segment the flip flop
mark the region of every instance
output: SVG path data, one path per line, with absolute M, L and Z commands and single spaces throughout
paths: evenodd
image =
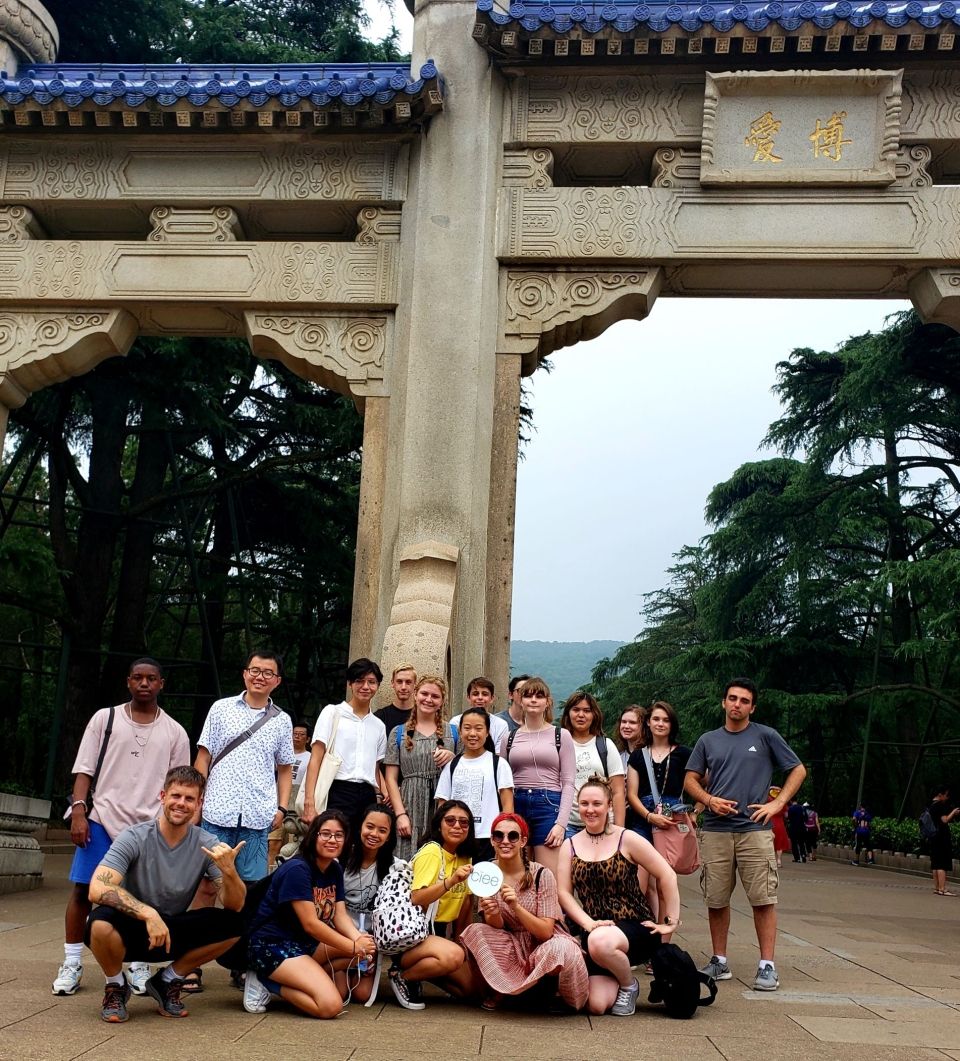
M 184 977 L 181 987 L 181 992 L 189 994 L 195 994 L 202 993 L 204 989 L 202 982 L 202 969 L 194 969 Z

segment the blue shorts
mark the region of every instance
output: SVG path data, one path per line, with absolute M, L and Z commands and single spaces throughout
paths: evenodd
M 88 820 L 89 836 L 87 844 L 83 847 L 76 848 L 69 874 L 69 881 L 78 884 L 89 884 L 97 867 L 101 862 L 112 842 L 105 828 L 97 822 Z
M 514 805 L 516 812 L 526 820 L 530 830 L 530 843 L 535 846 L 544 844 L 548 834 L 557 823 L 560 807 L 561 795 L 560 791 L 516 787 L 514 791 Z
M 319 945 L 317 941 L 306 943 L 289 939 L 285 940 L 269 940 L 253 935 L 248 944 L 248 966 L 261 978 L 270 978 L 283 962 L 290 958 L 308 956 L 312 958 Z
M 245 882 L 255 882 L 268 876 L 268 840 L 269 828 L 259 829 L 251 829 L 243 826 L 225 827 L 212 824 L 205 819 L 201 822 L 203 828 L 231 847 L 235 847 L 241 840 L 245 841 L 245 845 L 236 856 L 235 867 L 240 878 Z

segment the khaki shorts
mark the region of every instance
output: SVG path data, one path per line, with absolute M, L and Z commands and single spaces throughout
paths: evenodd
M 701 887 L 708 909 L 728 908 L 737 873 L 752 907 L 776 904 L 779 879 L 772 830 L 752 830 L 739 832 L 703 832 L 701 836 Z
M 279 841 L 285 841 L 285 836 L 282 824 L 279 828 L 272 830 L 268 833 L 268 842 Z

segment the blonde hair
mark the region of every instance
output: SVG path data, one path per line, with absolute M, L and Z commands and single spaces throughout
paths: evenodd
M 435 675 L 425 675 L 416 682 L 414 693 L 414 698 L 424 684 L 434 684 L 441 692 L 441 703 L 436 712 L 436 734 L 438 741 L 442 741 L 444 734 L 444 724 L 443 712 L 447 698 L 447 687 L 443 678 Z M 411 711 L 405 726 L 404 748 L 408 751 L 412 751 L 414 743 L 414 735 L 417 724 L 417 710 L 416 706 Z
M 412 664 L 406 663 L 402 663 L 393 669 L 391 676 L 391 681 L 396 678 L 397 674 L 406 671 L 413 672 L 415 681 L 417 676 L 416 669 Z
M 521 691 L 521 711 L 523 698 L 536 694 L 543 694 L 547 699 L 547 706 L 544 713 L 544 718 L 545 722 L 552 723 L 553 719 L 553 710 L 554 702 L 549 687 L 541 677 L 532 677 L 524 681 Z
M 596 787 L 601 789 L 605 792 L 608 802 L 611 803 L 613 798 L 612 787 L 607 779 L 596 774 L 593 774 L 583 783 L 577 791 L 577 799 L 578 801 L 584 789 L 591 787 Z

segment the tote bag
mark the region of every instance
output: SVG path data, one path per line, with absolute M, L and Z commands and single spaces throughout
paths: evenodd
M 320 766 L 314 790 L 314 806 L 318 813 L 326 808 L 329 790 L 342 764 L 342 758 L 335 753 L 335 741 L 340 719 L 340 710 L 338 705 L 335 710 L 330 736 L 323 759 Z M 295 809 L 298 815 L 302 815 L 306 787 L 305 783 L 300 785 L 295 802 Z
M 676 825 L 666 828 L 653 828 L 653 845 L 679 875 L 689 875 L 700 868 L 700 859 L 695 827 L 689 812 L 684 812 L 680 815 L 673 814 Z M 648 775 L 652 795 L 657 808 L 657 813 L 662 813 L 662 800 L 656 784 L 652 766 L 652 759 L 648 748 L 644 748 L 642 752 Z

